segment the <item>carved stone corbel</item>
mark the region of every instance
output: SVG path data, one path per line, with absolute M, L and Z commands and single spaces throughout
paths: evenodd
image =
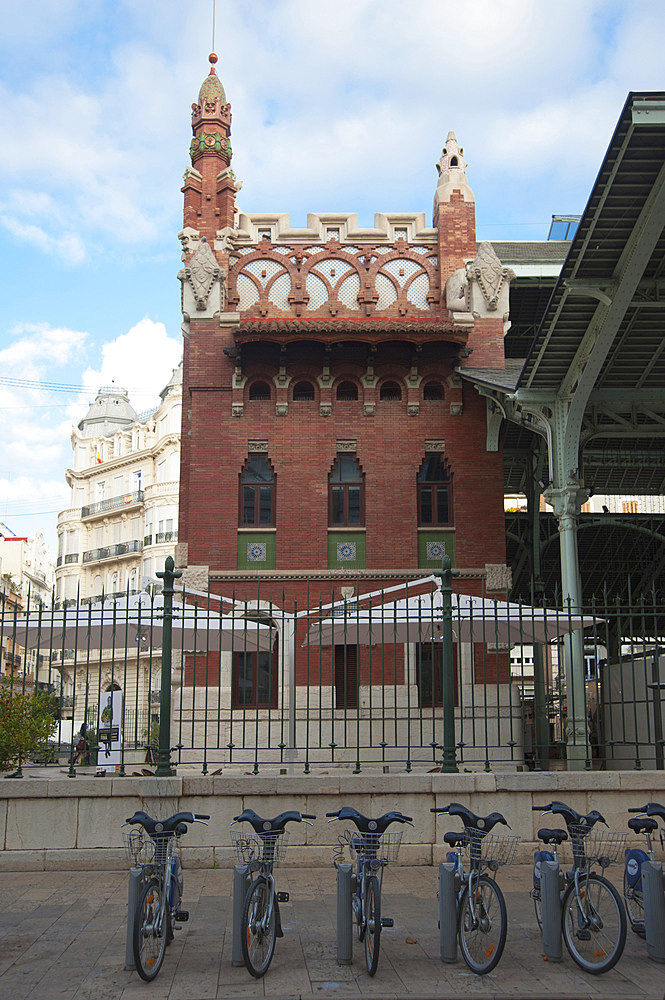
M 212 250 L 206 240 L 202 238 L 188 264 L 179 272 L 178 277 L 183 283 L 187 282 L 191 288 L 194 296 L 197 311 L 207 311 L 211 291 L 215 282 L 220 281 L 220 292 L 219 309 L 223 312 L 226 299 L 226 274 L 219 265 Z

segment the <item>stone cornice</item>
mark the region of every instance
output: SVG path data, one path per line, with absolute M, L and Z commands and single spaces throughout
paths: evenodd
M 438 570 L 425 567 L 411 569 L 334 570 L 324 570 L 210 570 L 209 575 L 210 581 L 239 581 L 243 580 L 284 581 L 288 582 L 314 580 L 392 580 L 401 581 L 413 579 L 420 579 L 429 574 L 435 574 Z M 471 579 L 483 579 L 486 575 L 486 568 L 464 568 L 459 570 L 456 578 Z

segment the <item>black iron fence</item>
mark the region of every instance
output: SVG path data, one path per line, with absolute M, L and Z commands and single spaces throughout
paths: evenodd
M 3 682 L 14 690 L 49 689 L 59 701 L 47 763 L 71 768 L 81 763 L 76 747 L 83 722 L 90 751 L 82 762 L 130 773 L 151 766 L 159 755 L 158 772 L 164 774 L 180 763 L 208 772 L 238 764 L 255 772 L 286 767 L 309 773 L 321 767 L 347 767 L 357 773 L 368 769 L 417 770 L 596 768 L 663 768 L 665 717 L 665 620 L 662 603 L 655 593 L 630 606 L 595 599 L 582 610 L 515 604 L 463 593 L 450 574 L 364 594 L 359 583 L 348 598 L 339 598 L 339 587 L 313 601 L 305 583 L 297 600 L 287 591 L 216 595 L 179 592 L 167 562 L 163 594 L 126 594 L 57 609 L 22 612 L 1 607 L 0 622 Z

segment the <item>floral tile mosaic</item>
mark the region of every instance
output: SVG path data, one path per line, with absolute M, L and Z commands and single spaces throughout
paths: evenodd
M 427 560 L 441 560 L 445 554 L 445 543 L 438 541 L 430 541 L 426 543 L 426 556 Z
M 247 544 L 247 562 L 254 562 L 267 561 L 267 547 L 266 543 L 251 542 Z
M 338 542 L 336 545 L 337 560 L 341 562 L 350 561 L 356 561 L 357 555 L 357 543 L 353 542 Z

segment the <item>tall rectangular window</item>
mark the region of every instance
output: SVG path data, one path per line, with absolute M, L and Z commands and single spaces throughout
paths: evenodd
M 264 652 L 242 651 L 233 653 L 232 703 L 234 708 L 277 708 L 277 652 Z

